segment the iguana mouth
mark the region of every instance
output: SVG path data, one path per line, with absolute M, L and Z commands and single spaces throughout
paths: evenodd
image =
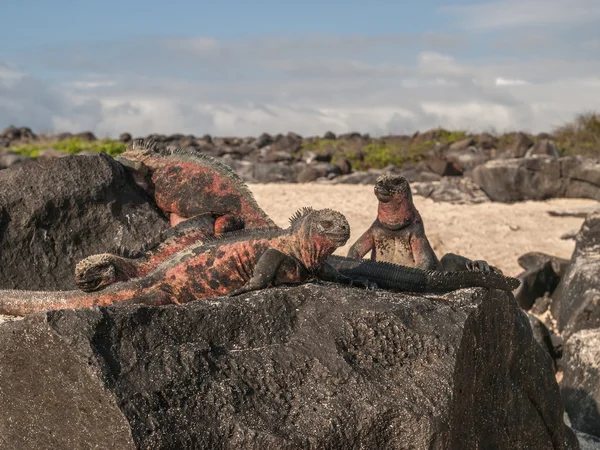
M 394 191 L 393 191 L 381 186 L 375 186 L 374 190 L 377 198 L 380 202 L 386 203 L 390 201 L 393 197 L 394 193 Z
M 329 233 L 328 236 L 330 239 L 340 246 L 341 246 L 345 245 L 349 238 L 349 234 L 346 232 L 342 232 L 338 233 Z

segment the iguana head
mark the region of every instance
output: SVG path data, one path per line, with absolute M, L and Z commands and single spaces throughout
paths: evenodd
M 379 201 L 378 208 L 378 221 L 390 230 L 398 230 L 403 228 L 416 221 L 420 220 L 420 216 L 414 205 L 409 183 L 403 176 L 399 175 L 384 174 L 377 179 L 374 189 L 375 195 Z
M 145 191 L 151 191 L 151 185 L 150 180 L 151 175 L 149 167 L 144 162 L 146 158 L 158 152 L 156 142 L 152 140 L 144 139 L 136 139 L 130 142 L 125 152 L 115 158 L 132 176 L 134 181 Z
M 315 210 L 309 207 L 305 207 L 297 211 L 290 220 L 292 231 L 298 238 L 300 253 L 299 257 L 307 268 L 319 266 L 339 247 L 345 245 L 350 236 L 350 227 L 347 220 L 344 215 L 339 212 L 329 209 Z
M 394 198 L 402 197 L 410 200 L 412 198 L 410 186 L 406 178 L 400 175 L 385 174 L 378 177 L 374 189 L 375 194 L 379 201 L 385 203 L 389 202 Z

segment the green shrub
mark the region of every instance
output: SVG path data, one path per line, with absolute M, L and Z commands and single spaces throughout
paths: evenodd
M 50 140 L 18 145 L 9 149 L 23 155 L 35 158 L 39 155 L 40 150 L 48 148 L 52 148 L 61 151 L 72 154 L 76 154 L 82 151 L 103 152 L 108 154 L 114 157 L 124 152 L 127 145 L 121 142 L 108 139 L 104 139 L 93 141 L 84 141 L 76 136 L 71 138 L 62 140 Z
M 587 112 L 577 116 L 574 121 L 556 128 L 553 133 L 556 145 L 561 152 L 566 155 L 576 155 L 581 154 L 585 155 L 596 154 L 600 154 L 600 114 L 593 112 Z

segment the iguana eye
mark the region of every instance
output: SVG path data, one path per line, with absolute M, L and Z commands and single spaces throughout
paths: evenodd
M 333 226 L 333 222 L 331 221 L 325 221 L 321 222 L 322 229 L 329 229 Z

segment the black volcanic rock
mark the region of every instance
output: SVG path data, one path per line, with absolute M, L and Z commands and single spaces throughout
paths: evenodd
M 0 427 L 3 439 L 21 450 L 36 449 L 48 444 L 51 448 L 178 449 L 248 448 L 273 449 L 320 448 L 537 449 L 579 449 L 575 435 L 563 422 L 563 408 L 549 355 L 534 341 L 528 320 L 510 294 L 482 289 L 463 290 L 441 296 L 414 296 L 336 286 L 335 284 L 274 288 L 231 298 L 216 298 L 179 306 L 155 307 L 128 306 L 57 311 L 28 316 L 24 321 L 0 324 Z M 128 442 L 127 421 L 135 446 Z
M 600 211 L 587 215 L 576 238 L 575 248 L 569 264 L 562 275 L 559 283 L 552 296 L 551 312 L 557 323 L 559 330 L 563 332 L 565 339 L 571 334 L 582 329 L 600 327 Z
M 153 206 L 151 202 L 127 176 L 122 166 L 105 153 L 94 156 L 71 156 L 0 171 L 0 287 L 4 289 L 74 289 L 73 275 L 75 264 L 88 255 L 110 251 L 121 245 L 127 248 L 138 248 L 141 244 L 169 226 L 168 221 Z

